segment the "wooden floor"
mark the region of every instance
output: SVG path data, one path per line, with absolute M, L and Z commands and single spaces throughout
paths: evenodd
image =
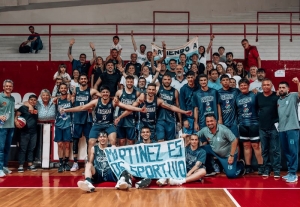
M 71 206 L 106 207 L 114 206 L 131 207 L 170 207 L 168 206 L 180 207 L 187 206 L 187 207 L 210 206 L 228 207 L 235 206 L 233 203 L 223 190 L 175 189 L 131 189 L 128 191 L 123 191 L 111 189 L 97 189 L 97 191 L 93 193 L 86 193 L 78 189 L 68 189 L 55 188 L 51 189 L 0 189 L 0 206 L 48 206 L 67 207 Z

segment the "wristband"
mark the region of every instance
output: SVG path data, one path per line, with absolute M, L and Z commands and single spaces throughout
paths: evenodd
M 230 154 L 230 155 L 228 156 L 233 157 L 235 156 Z
M 92 49 L 92 51 L 95 51 L 95 49 Z

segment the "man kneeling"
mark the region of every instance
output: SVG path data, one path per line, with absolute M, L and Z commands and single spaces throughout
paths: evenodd
M 96 188 L 92 185 L 103 182 L 117 182 L 116 189 L 126 190 L 131 187 L 132 183 L 131 176 L 127 171 L 123 171 L 121 175 L 119 181 L 116 177 L 109 165 L 104 150 L 107 147 L 111 147 L 108 144 L 108 134 L 104 131 L 100 131 L 98 138 L 98 144 L 91 148 L 91 152 L 89 156 L 90 162 L 86 163 L 85 172 L 85 181 L 78 181 L 77 185 L 81 189 L 88 192 L 93 192 Z

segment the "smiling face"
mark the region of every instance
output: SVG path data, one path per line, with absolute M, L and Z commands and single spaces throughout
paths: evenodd
M 202 88 L 206 87 L 208 83 L 208 81 L 206 77 L 202 77 L 199 79 L 199 83 Z
M 41 94 L 41 98 L 44 103 L 49 103 L 50 99 L 50 94 L 46 92 L 44 92 Z
M 149 128 L 142 128 L 141 132 L 141 136 L 145 142 L 146 141 L 149 140 L 151 136 L 151 133 Z
M 240 85 L 239 83 L 239 88 L 241 92 L 241 93 L 246 94 L 249 92 L 249 85 L 246 83 L 241 83 Z
M 193 134 L 192 136 L 191 134 L 190 141 L 190 145 L 195 148 L 198 147 L 199 147 L 199 139 L 197 135 Z
M 108 144 L 108 137 L 106 133 L 100 133 L 98 137 L 98 140 L 100 145 L 104 145 Z
M 104 100 L 108 100 L 110 97 L 110 91 L 106 89 L 104 89 L 100 92 L 102 96 L 103 101 Z
M 183 76 L 183 67 L 181 65 L 177 65 L 175 70 L 176 76 L 180 76 L 179 77 Z
M 172 80 L 170 76 L 164 76 L 162 80 L 162 83 L 164 87 L 169 87 L 171 84 Z
M 206 123 L 207 127 L 211 130 L 215 128 L 216 128 L 217 122 L 215 118 L 213 117 L 206 117 Z
M 128 73 L 129 75 L 133 75 L 135 72 L 135 67 L 132 65 L 130 65 L 128 69 Z
M 10 95 L 13 89 L 13 84 L 10 82 L 5 82 L 3 86 L 3 91 L 7 94 L 5 95 Z
M 156 87 L 154 86 L 148 86 L 147 89 L 147 94 L 150 96 L 148 97 L 153 97 L 156 93 Z

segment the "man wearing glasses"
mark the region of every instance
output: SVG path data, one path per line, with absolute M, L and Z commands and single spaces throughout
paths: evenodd
M 91 49 L 92 49 L 93 54 L 93 58 L 88 62 L 86 62 L 86 54 L 82 53 L 79 57 L 79 60 L 74 59 L 71 53 L 72 53 L 72 46 L 74 45 L 75 41 L 75 40 L 73 37 L 70 41 L 70 43 L 68 51 L 68 55 L 69 59 L 72 64 L 72 70 L 77 69 L 78 69 L 80 73 L 89 74 L 89 70 L 91 66 L 94 62 L 96 58 L 96 52 L 94 44 L 90 42 L 89 44 Z

